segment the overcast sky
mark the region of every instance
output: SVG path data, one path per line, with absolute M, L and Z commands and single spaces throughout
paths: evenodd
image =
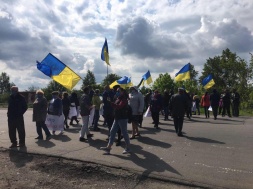
M 109 73 L 114 73 L 121 76 L 125 75 L 131 77 L 134 85 L 138 84 L 143 74 L 149 70 L 154 81 L 159 74 L 168 72 L 172 77 L 189 61 L 200 73 L 207 58 L 220 54 L 226 47 L 248 61 L 250 57 L 249 52 L 253 53 L 253 0 L 247 0 L 145 0 L 67 0 L 0 0 L 0 72 L 5 72 L 10 76 L 10 80 L 16 84 L 21 90 L 25 90 L 32 86 L 44 88 L 51 80 L 36 68 L 36 60 L 41 61 L 50 52 L 62 61 L 83 78 L 86 74 L 88 69 L 94 73 L 98 84 L 106 77 L 107 68 L 106 63 L 101 60 L 101 50 L 106 36 L 108 42 L 110 59 Z M 75 89 L 79 89 L 82 82 L 80 80 Z

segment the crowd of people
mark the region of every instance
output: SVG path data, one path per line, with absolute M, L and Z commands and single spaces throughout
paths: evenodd
M 69 129 L 69 126 L 74 124 L 74 122 L 79 123 L 78 116 L 81 115 L 82 125 L 80 131 L 79 142 L 85 142 L 89 138 L 93 137 L 92 131 L 99 131 L 98 122 L 101 114 L 104 119 L 104 125 L 108 127 L 108 136 L 106 139 L 108 142 L 107 146 L 101 148 L 105 154 L 109 154 L 117 134 L 116 146 L 120 145 L 123 138 L 125 142 L 125 148 L 123 152 L 125 154 L 130 152 L 130 140 L 134 139 L 141 136 L 139 128 L 141 128 L 144 115 L 151 115 L 153 120 L 154 128 L 159 130 L 159 120 L 161 113 L 164 117 L 164 121 L 169 120 L 170 115 L 173 120 L 176 134 L 180 137 L 183 136 L 183 126 L 184 116 L 191 120 L 193 115 L 200 114 L 200 106 L 204 107 L 204 113 L 207 120 L 210 116 L 211 110 L 216 121 L 218 114 L 222 116 L 233 116 L 238 117 L 239 115 L 240 95 L 235 89 L 231 92 L 227 89 L 220 95 L 215 88 L 210 95 L 207 91 L 200 97 L 196 94 L 188 92 L 183 88 L 178 88 L 176 95 L 173 90 L 165 90 L 162 95 L 158 90 L 150 91 L 146 94 L 142 94 L 136 86 L 130 87 L 129 92 L 119 86 L 111 89 L 107 85 L 101 94 L 100 89 L 93 90 L 90 86 L 83 88 L 83 93 L 80 98 L 74 91 L 70 95 L 65 91 L 62 95 L 57 91 L 52 92 L 52 99 L 48 102 L 42 90 L 36 90 L 36 98 L 33 104 L 33 120 L 36 125 L 36 130 L 38 135 L 35 139 L 40 140 L 44 139 L 42 130 L 44 130 L 47 141 L 59 130 L 61 135 L 65 129 Z M 18 86 L 12 86 L 8 104 L 8 113 L 7 111 L 9 134 L 11 144 L 10 148 L 21 147 L 25 146 L 25 128 L 23 116 L 28 107 L 24 97 L 18 91 Z M 131 122 L 132 128 L 131 136 L 128 135 L 127 124 Z M 19 143 L 17 142 L 16 131 L 18 131 Z M 232 106 L 232 115 L 230 111 Z

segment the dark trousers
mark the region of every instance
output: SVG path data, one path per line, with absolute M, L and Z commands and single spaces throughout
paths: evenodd
M 114 117 L 113 114 L 104 114 L 104 115 L 106 122 L 106 123 L 108 127 L 109 132 L 108 137 L 110 135 L 110 131 L 112 127 L 114 121 Z
M 225 116 L 226 114 L 226 112 L 228 116 L 231 117 L 230 110 L 230 104 L 228 103 L 225 104 L 224 102 L 223 107 L 222 116 Z
M 68 119 L 69 111 L 70 110 L 63 110 L 64 118 L 65 118 L 64 121 L 65 125 L 68 126 L 67 119 Z
M 196 113 L 197 111 L 199 116 L 200 114 L 200 109 L 199 105 L 196 104 Z
M 233 116 L 234 116 L 238 117 L 239 115 L 239 103 L 237 102 L 233 102 Z
M 19 144 L 25 144 L 25 133 L 24 120 L 23 116 L 19 116 L 21 117 L 13 118 L 15 119 L 8 118 L 9 137 L 11 141 L 11 143 L 16 144 L 17 144 L 16 129 L 18 132 L 19 140 Z
M 186 113 L 187 113 L 187 117 L 190 118 L 192 117 L 192 108 L 190 107 L 188 107 Z
M 209 110 L 208 112 L 209 106 L 204 106 L 204 109 L 206 118 L 209 118 Z
M 158 127 L 159 121 L 159 112 L 157 111 L 153 111 L 151 112 L 154 123 L 156 127 Z
M 94 124 L 94 129 L 98 128 L 99 114 L 99 109 L 95 109 L 94 118 L 93 122 Z
M 165 115 L 164 119 L 167 120 L 168 120 L 169 114 L 169 110 L 168 106 L 165 106 L 164 109 L 164 115 L 165 113 L 164 117 Z
M 71 119 L 70 123 L 73 124 L 74 119 L 75 120 L 77 124 L 79 121 L 77 120 L 77 116 L 72 116 Z
M 218 106 L 212 106 L 213 115 L 216 120 L 218 113 Z
M 40 138 L 43 138 L 42 129 L 43 129 L 46 135 L 46 136 L 50 136 L 51 135 L 45 123 L 45 121 L 36 121 L 36 125 L 37 133 Z
M 184 118 L 182 117 L 173 117 L 174 125 L 175 129 L 177 134 L 182 133 L 183 123 Z

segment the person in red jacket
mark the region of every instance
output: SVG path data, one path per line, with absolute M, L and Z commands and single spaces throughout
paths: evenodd
M 204 107 L 205 113 L 206 118 L 209 118 L 209 111 L 208 110 L 210 106 L 210 96 L 207 91 L 202 97 L 201 100 L 201 106 Z

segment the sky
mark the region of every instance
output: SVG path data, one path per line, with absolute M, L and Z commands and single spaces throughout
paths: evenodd
M 137 85 L 140 81 L 143 74 L 149 70 L 154 81 L 161 74 L 169 73 L 173 77 L 183 66 L 189 62 L 199 71 L 199 77 L 207 58 L 220 55 L 227 47 L 248 62 L 253 51 L 253 0 L 247 0 L 158 0 L 48 0 L 0 0 L 0 73 L 5 72 L 10 76 L 10 81 L 16 84 L 22 92 L 32 86 L 40 88 L 46 87 L 51 79 L 38 70 L 36 66 L 36 60 L 42 61 L 48 53 L 51 53 L 67 65 L 84 79 L 88 70 L 93 72 L 98 84 L 104 79 L 107 73 L 107 64 L 101 60 L 101 51 L 106 37 L 108 42 L 110 61 L 111 66 L 108 67 L 108 72 L 123 76 L 131 77 L 133 84 Z M 82 82 L 80 80 L 74 89 L 80 89 Z

